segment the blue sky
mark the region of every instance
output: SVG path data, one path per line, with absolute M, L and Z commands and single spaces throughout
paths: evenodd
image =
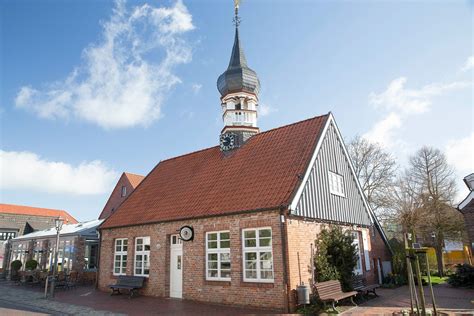
M 121 172 L 126 171 L 145 175 L 161 160 L 217 144 L 221 127 L 219 95 L 216 86 L 217 77 L 227 68 L 233 41 L 233 5 L 231 0 L 136 1 L 118 2 L 109 1 L 3 0 L 0 4 L 1 35 L 0 76 L 0 202 L 65 209 L 82 221 L 98 216 Z M 464 190 L 461 178 L 474 170 L 473 55 L 473 1 L 349 1 L 296 1 L 244 0 L 241 6 L 241 38 L 249 65 L 258 73 L 261 82 L 259 127 L 264 130 L 332 111 L 344 136 L 349 139 L 358 134 L 381 143 L 394 154 L 403 166 L 408 156 L 424 144 L 443 149 L 458 173 L 460 190 Z

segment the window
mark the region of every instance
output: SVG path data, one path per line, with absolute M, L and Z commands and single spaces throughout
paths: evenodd
M 128 241 L 129 240 L 121 238 L 123 239 L 116 239 L 115 242 L 114 268 L 114 275 L 126 275 L 127 255 L 128 245 Z
M 247 282 L 274 282 L 273 268 L 272 247 L 272 233 L 271 228 L 259 228 L 257 229 L 247 229 L 243 230 L 243 246 L 244 274 L 243 279 Z
M 134 275 L 141 276 L 149 276 L 149 269 L 150 263 L 149 259 L 150 255 L 150 237 L 137 237 L 135 240 L 135 252 Z
M 125 197 L 127 193 L 127 189 L 126 186 L 122 186 L 121 191 L 121 197 Z
M 8 240 L 16 237 L 16 232 L 0 232 L 0 240 Z
M 329 181 L 330 193 L 344 197 L 344 183 L 343 178 L 341 175 L 331 172 L 329 172 Z
M 230 241 L 230 231 L 221 231 L 219 232 L 208 232 L 206 235 L 206 280 L 214 280 L 231 281 Z
M 352 231 L 351 233 L 354 239 L 353 240 L 353 245 L 355 245 L 357 250 L 357 257 L 358 257 L 356 266 L 354 269 L 354 274 L 359 275 L 363 274 L 362 273 L 362 263 L 360 250 L 359 233 L 358 231 Z

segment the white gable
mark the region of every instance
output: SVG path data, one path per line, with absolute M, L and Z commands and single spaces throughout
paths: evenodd
M 291 214 L 308 218 L 320 219 L 326 221 L 351 224 L 364 225 L 368 226 L 372 224 L 372 217 L 368 206 L 352 167 L 348 154 L 332 115 L 331 115 L 321 136 L 308 169 L 290 207 Z

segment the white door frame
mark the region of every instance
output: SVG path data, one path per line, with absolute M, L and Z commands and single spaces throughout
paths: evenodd
M 170 238 L 170 297 L 175 298 L 182 298 L 183 278 L 183 248 L 182 241 L 178 235 L 171 235 Z

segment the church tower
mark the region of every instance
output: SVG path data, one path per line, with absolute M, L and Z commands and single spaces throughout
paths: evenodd
M 257 121 L 258 95 L 260 87 L 260 83 L 255 71 L 249 68 L 246 60 L 239 36 L 239 28 L 240 20 L 238 14 L 238 1 L 235 1 L 235 15 L 234 19 L 235 29 L 235 36 L 234 43 L 230 60 L 227 70 L 219 76 L 217 83 L 217 87 L 221 95 L 222 117 L 223 117 L 224 127 L 221 132 L 220 140 L 221 150 L 227 151 L 243 145 L 249 138 L 259 132 Z

